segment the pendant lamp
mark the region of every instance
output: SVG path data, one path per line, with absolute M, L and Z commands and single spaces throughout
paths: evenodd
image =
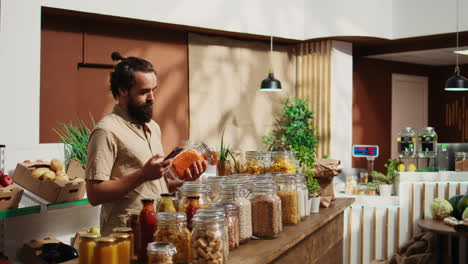
M 280 91 L 282 90 L 281 83 L 278 79 L 275 79 L 273 71 L 272 63 L 273 43 L 273 38 L 271 35 L 270 44 L 270 56 L 269 54 L 270 60 L 270 68 L 269 73 L 267 78 L 262 81 L 260 89 L 262 91 Z
M 446 81 L 444 90 L 447 91 L 468 91 L 468 82 L 467 78 L 466 78 L 460 74 L 460 69 L 458 65 L 458 58 L 459 54 L 457 52 L 456 55 L 456 65 L 454 75 L 453 75 Z M 456 45 L 457 45 L 456 49 L 458 52 L 459 48 L 459 40 L 458 19 L 458 7 L 459 1 L 457 0 L 456 3 L 457 4 L 456 9 Z

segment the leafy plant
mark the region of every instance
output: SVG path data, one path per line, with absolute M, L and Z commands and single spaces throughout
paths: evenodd
M 229 165 L 227 166 L 231 166 L 230 162 L 229 157 L 231 157 L 234 163 L 234 167 L 235 173 L 239 173 L 240 171 L 240 169 L 235 157 L 234 156 L 231 151 L 229 145 L 224 145 L 224 133 L 225 131 L 224 128 L 222 133 L 221 140 L 221 144 L 220 149 L 219 156 L 218 160 L 226 162 Z
M 315 193 L 315 185 L 316 181 L 313 177 L 313 170 L 315 159 L 315 151 L 317 143 L 317 138 L 313 126 L 313 112 L 309 109 L 305 100 L 295 97 L 284 99 L 282 106 L 281 115 L 277 120 L 274 128 L 272 132 L 263 137 L 263 142 L 269 151 L 281 151 L 292 150 L 298 160 L 303 172 L 307 175 L 307 184 L 310 194 Z
M 71 121 L 68 123 L 59 123 L 61 127 L 58 129 L 53 129 L 54 132 L 59 136 L 61 140 L 65 145 L 66 156 L 67 156 L 66 160 L 67 164 L 71 159 L 76 159 L 84 168 L 86 167 L 87 151 L 87 145 L 89 140 L 90 130 L 85 124 L 82 120 L 78 120 L 75 126 Z M 94 120 L 91 115 L 91 120 L 94 128 L 95 124 Z
M 320 186 L 316 178 L 313 177 L 313 172 L 314 171 L 310 170 L 306 173 L 306 177 L 307 181 L 306 184 L 308 189 L 308 193 L 312 195 L 318 196 L 320 192 Z
M 375 181 L 386 184 L 393 184 L 395 181 L 398 175 L 397 167 L 401 164 L 403 163 L 395 159 L 388 159 L 389 162 L 384 165 L 387 169 L 387 173 L 385 174 L 376 171 L 372 171 L 371 175 L 372 175 L 374 181 Z

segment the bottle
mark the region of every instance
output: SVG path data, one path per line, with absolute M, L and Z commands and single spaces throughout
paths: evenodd
M 153 242 L 153 236 L 157 228 L 156 219 L 156 214 L 154 208 L 154 199 L 142 199 L 143 207 L 140 213 L 139 218 L 139 240 L 140 238 L 139 247 L 139 256 L 138 258 L 140 262 L 147 262 L 147 254 L 146 250 L 149 243 Z
M 200 205 L 199 201 L 200 197 L 198 196 L 187 196 L 186 204 L 185 208 L 185 212 L 187 217 L 187 221 L 189 230 L 192 230 L 192 219 L 195 214 L 200 207 Z
M 174 205 L 172 195 L 168 193 L 163 193 L 159 196 L 161 196 L 161 200 L 158 207 L 158 212 L 176 212 L 176 209 Z
M 449 154 L 447 148 L 447 144 L 441 144 L 441 147 L 437 154 L 438 170 L 441 171 L 448 171 L 449 169 Z

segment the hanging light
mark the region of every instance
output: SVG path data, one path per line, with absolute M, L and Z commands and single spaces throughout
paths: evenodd
M 457 3 L 456 10 L 456 42 L 457 48 L 456 46 L 457 51 L 456 56 L 456 65 L 454 75 L 453 75 L 446 81 L 444 90 L 447 91 L 468 91 L 468 82 L 467 78 L 466 78 L 460 74 L 460 69 L 458 65 L 458 56 L 459 56 L 458 52 L 459 48 L 458 15 L 458 5 L 459 1 L 457 0 L 456 3 Z
M 267 78 L 262 81 L 260 89 L 262 91 L 280 91 L 282 90 L 281 83 L 279 80 L 274 78 L 274 76 L 272 64 L 273 44 L 273 38 L 271 35 L 270 44 L 270 68 L 269 73 Z

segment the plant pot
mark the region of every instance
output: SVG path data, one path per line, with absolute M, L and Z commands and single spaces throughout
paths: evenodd
M 380 184 L 379 187 L 380 196 L 391 196 L 392 194 L 393 184 Z
M 312 214 L 313 213 L 319 213 L 320 205 L 320 196 L 316 196 L 318 197 L 310 197 L 309 200 L 311 204 L 310 209 Z
M 223 176 L 232 175 L 232 173 L 230 165 L 227 161 L 218 161 L 217 166 L 217 175 L 219 176 Z

